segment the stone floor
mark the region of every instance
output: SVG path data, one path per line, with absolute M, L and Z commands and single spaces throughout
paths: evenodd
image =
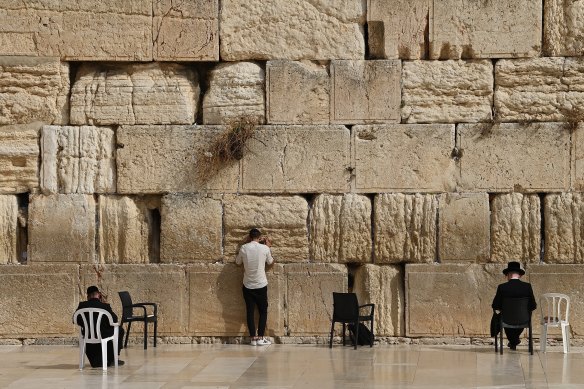
M 104 374 L 101 369 L 85 368 L 82 372 L 78 368 L 78 348 L 71 346 L 0 346 L 0 388 L 33 388 L 225 388 L 261 388 L 266 389 L 289 388 L 401 388 L 405 389 L 424 388 L 532 388 L 567 389 L 584 388 L 584 348 L 573 348 L 570 354 L 564 355 L 558 347 L 551 347 L 546 355 L 538 352 L 530 358 L 525 347 L 499 355 L 486 346 L 401 346 L 380 345 L 373 348 L 361 347 L 356 351 L 351 348 L 337 345 L 331 349 L 321 345 L 272 345 L 268 347 L 253 347 L 245 345 L 163 345 L 145 350 L 137 345 L 122 351 L 121 357 L 127 364 Z

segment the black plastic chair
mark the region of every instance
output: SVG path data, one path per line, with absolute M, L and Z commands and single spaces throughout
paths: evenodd
M 533 356 L 533 344 L 532 333 L 531 312 L 529 309 L 529 298 L 525 297 L 526 298 L 507 298 L 503 299 L 499 325 L 499 336 L 500 342 L 498 346 L 497 337 L 495 334 L 495 352 L 500 351 L 500 354 L 503 354 L 503 328 L 511 328 L 515 329 L 526 328 L 528 329 L 528 345 L 529 353 Z
M 123 308 L 121 324 L 128 323 L 124 348 L 128 347 L 127 346 L 132 322 L 144 322 L 144 349 L 147 349 L 147 331 L 148 323 L 154 323 L 154 347 L 156 347 L 157 331 L 157 304 L 148 302 L 138 303 L 133 303 L 129 292 L 125 291 L 118 292 L 118 293 L 122 303 L 122 310 Z M 139 308 L 143 310 L 142 314 L 138 315 L 133 315 L 134 308 Z M 147 306 L 153 306 L 153 313 L 148 313 Z
M 343 347 L 346 343 L 345 340 L 346 324 L 353 324 L 355 329 L 355 333 L 353 337 L 354 348 L 357 349 L 359 328 L 359 323 L 369 321 L 371 333 L 370 342 L 370 347 L 373 346 L 374 339 L 373 326 L 375 304 L 367 304 L 359 306 L 357 297 L 355 293 L 339 293 L 333 292 L 333 313 L 330 337 L 329 348 L 332 348 L 334 327 L 335 323 L 342 323 L 343 327 L 342 335 Z M 360 315 L 360 309 L 369 307 L 370 311 L 368 315 Z

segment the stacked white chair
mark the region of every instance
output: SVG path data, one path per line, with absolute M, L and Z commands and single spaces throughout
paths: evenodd
M 120 323 L 114 323 L 111 314 L 106 310 L 98 308 L 85 308 L 75 311 L 73 318 L 73 323 L 77 324 L 77 317 L 81 316 L 83 324 L 83 332 L 80 326 L 79 340 L 80 358 L 79 369 L 83 369 L 84 365 L 86 344 L 101 344 L 103 368 L 104 371 L 107 371 L 107 342 L 112 340 L 114 349 L 114 366 L 118 367 L 118 356 L 117 351 L 119 328 Z M 101 334 L 101 321 L 105 318 L 109 319 L 109 323 L 114 329 L 114 334 L 104 339 Z M 97 319 L 95 320 L 96 315 Z
M 563 349 L 564 353 L 568 353 L 570 345 L 569 321 L 568 320 L 569 316 L 570 300 L 568 295 L 557 293 L 546 293 L 541 296 L 540 300 L 541 322 L 541 334 L 540 345 L 542 353 L 546 351 L 548 327 L 561 328 L 562 335 Z

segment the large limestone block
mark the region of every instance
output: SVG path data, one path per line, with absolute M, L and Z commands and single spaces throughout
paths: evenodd
M 0 55 L 41 56 L 41 57 L 54 56 L 66 60 L 88 60 L 100 61 L 111 60 L 148 61 L 152 60 L 152 0 L 136 0 L 130 1 L 106 0 L 97 2 L 80 0 L 56 1 L 18 2 L 6 0 L 1 2 L 0 25 L 4 26 L 0 32 Z
M 441 123 L 482 122 L 492 120 L 491 108 L 493 99 L 493 65 L 489 60 L 463 61 L 458 61 L 418 61 L 404 62 L 402 76 L 402 122 L 411 123 Z
M 584 123 L 579 123 L 576 127 L 572 134 L 572 189 L 578 191 L 584 191 Z
M 68 64 L 60 62 L 58 58 L 39 58 L 0 56 L 0 125 L 15 124 L 25 124 L 39 121 L 49 124 L 66 124 L 68 120 L 69 69 Z M 4 33 L 0 31 L 0 43 Z M 0 44 L 0 53 L 2 50 L 2 44 Z
M 218 23 L 219 5 L 219 0 L 200 0 L 177 2 L 170 0 L 153 0 L 153 59 L 160 61 L 219 61 L 219 27 Z
M 423 264 L 407 264 L 406 269 L 405 285 L 406 303 L 406 336 L 450 336 L 454 337 L 483 336 L 489 336 L 489 325 L 492 314 L 491 304 L 496 292 L 497 285 L 505 281 L 502 274 L 500 265 L 454 264 L 427 265 Z
M 527 124 L 504 123 L 500 124 L 462 125 L 458 127 L 460 147 L 463 153 L 461 161 L 461 186 L 468 191 L 506 192 L 511 191 L 559 191 L 570 188 L 570 131 L 563 123 L 537 123 Z
M 546 0 L 544 3 L 544 51 L 547 56 L 580 56 L 584 54 L 584 3 L 580 1 L 562 0 Z
M 428 43 L 426 35 L 428 31 L 431 11 L 431 0 L 393 0 L 390 7 L 386 0 L 368 0 L 367 14 L 368 26 L 368 40 L 370 54 L 377 58 L 423 59 L 427 58 Z
M 389 125 L 378 125 L 356 126 L 352 129 L 355 164 L 355 188 L 360 191 L 371 192 L 389 191 L 422 192 L 450 191 L 456 187 L 457 169 L 455 160 L 450 156 L 455 145 L 455 126 L 446 124 L 418 125 L 387 124 Z
M 350 132 L 345 126 L 263 126 L 257 128 L 253 137 L 248 143 L 246 153 L 242 161 L 242 187 L 244 191 L 256 193 L 270 193 L 279 192 L 290 193 L 345 192 L 349 190 L 350 172 Z
M 435 59 L 486 58 L 531 57 L 539 56 L 541 50 L 542 22 L 542 0 L 510 0 L 486 1 L 464 0 L 443 0 L 434 2 L 429 30 L 430 48 L 430 58 Z
M 238 187 L 239 166 L 237 162 L 228 164 L 213 172 L 212 176 L 205 179 L 204 175 L 209 168 L 206 164 L 205 153 L 208 153 L 215 140 L 223 133 L 224 128 L 213 126 L 121 126 L 117 131 L 117 140 L 118 148 L 116 157 L 118 182 L 116 190 L 120 193 L 153 193 L 176 192 L 196 192 L 202 190 L 218 190 L 224 192 L 235 192 Z
M 158 304 L 158 335 L 186 335 L 188 326 L 189 295 L 187 278 L 184 267 L 173 265 L 159 265 L 155 264 L 143 265 L 128 265 L 81 265 L 80 276 L 81 283 L 79 290 L 84 296 L 86 288 L 92 285 L 97 285 L 102 292 L 106 294 L 114 312 L 120 317 L 122 310 L 118 291 L 129 291 L 134 303 L 145 302 L 152 302 Z M 142 328 L 141 323 L 134 323 L 132 327 L 132 334 L 141 339 L 142 335 Z M 152 342 L 152 325 L 149 325 L 149 342 Z
M 323 264 L 292 264 L 284 266 L 287 282 L 287 294 L 286 298 L 287 314 L 287 324 L 288 334 L 293 336 L 329 334 L 333 309 L 333 292 L 347 292 L 348 277 L 346 267 L 341 265 Z
M 267 77 L 266 92 L 266 115 L 268 124 L 328 124 L 330 120 L 330 78 L 326 65 L 309 62 L 280 61 L 269 61 L 266 66 Z
M 240 246 L 246 239 L 251 228 L 259 228 L 262 233 L 270 238 L 272 242 L 272 254 L 277 262 L 308 262 L 308 231 L 307 227 L 308 211 L 308 202 L 300 196 L 250 196 L 244 195 L 227 197 L 224 201 L 224 240 L 225 254 L 233 262 Z
M 0 195 L 0 264 L 7 264 L 18 263 L 17 236 L 18 210 L 18 204 L 17 197 L 12 195 Z
M 405 336 L 405 310 L 404 271 L 398 266 L 382 266 L 370 264 L 366 264 L 358 267 L 355 273 L 354 285 L 353 290 L 357 295 L 360 305 L 371 303 L 375 304 L 374 334 L 380 336 Z
M 582 280 L 584 276 L 584 265 L 551 265 L 545 264 L 537 265 L 533 264 L 528 266 L 527 271 L 528 280 L 532 285 L 535 297 L 538 304 L 538 310 L 534 312 L 533 319 L 539 320 L 539 309 L 541 304 L 540 299 L 544 293 L 562 293 L 570 296 L 570 305 L 569 320 L 572 336 L 581 337 L 584 335 L 584 302 L 581 297 L 584 292 Z M 557 337 L 561 339 L 561 334 L 559 330 L 550 330 L 553 337 Z M 534 329 L 539 330 L 538 325 Z
M 72 262 L 81 263 L 94 262 L 95 258 L 96 210 L 94 198 L 90 195 L 74 194 L 69 195 L 58 194 L 49 196 L 39 195 L 31 195 L 29 209 L 29 254 L 28 258 L 30 262 Z
M 491 262 L 506 262 L 511 259 L 523 262 L 539 262 L 541 249 L 541 222 L 540 199 L 537 194 L 508 193 L 495 195 L 491 202 Z
M 365 196 L 354 194 L 336 195 L 322 194 L 317 196 L 310 210 L 310 257 L 314 262 L 362 263 L 371 262 L 372 258 L 371 220 L 372 214 L 371 200 Z
M 336 60 L 331 62 L 331 105 L 330 109 L 331 123 L 344 124 L 399 122 L 401 119 L 400 115 L 401 95 L 401 62 L 393 60 L 352 61 L 344 60 Z
M 365 2 L 360 0 L 325 0 L 316 2 L 304 0 L 280 0 L 267 2 L 260 0 L 251 0 L 243 2 L 239 0 L 226 0 L 221 2 L 220 20 L 221 58 L 227 61 L 233 61 L 255 59 L 314 59 L 318 60 L 335 59 L 362 59 L 365 54 L 365 46 L 363 28 L 365 21 Z
M 0 321 L 0 337 L 9 338 L 23 338 L 39 336 L 45 337 L 56 336 L 74 336 L 77 330 L 70 319 L 78 304 L 78 266 L 70 264 L 35 264 L 33 265 L 8 265 L 0 266 Z M 50 291 L 50 298 L 41 298 L 42 291 Z
M 561 193 L 559 194 L 547 194 L 544 201 L 545 240 L 544 257 L 545 262 L 550 263 L 584 263 L 584 194 L 580 193 Z
M 439 206 L 439 257 L 441 261 L 462 261 L 487 262 L 490 257 L 490 220 L 489 197 L 487 193 L 449 193 L 440 195 Z
M 38 171 L 39 155 L 39 130 L 42 123 L 36 123 L 27 125 L 0 126 L 0 172 L 0 194 L 8 194 L 23 193 L 34 191 L 39 185 Z
M 146 198 L 122 196 L 99 196 L 98 205 L 99 231 L 99 263 L 148 263 L 154 261 L 153 244 L 155 224 L 152 212 L 156 211 L 156 204 Z
M 210 72 L 209 83 L 209 88 L 205 95 L 203 102 L 203 120 L 205 124 L 224 124 L 244 118 L 259 123 L 265 123 L 265 72 L 259 64 L 252 62 L 238 62 L 236 63 L 224 63 L 219 65 Z
M 223 238 L 223 208 L 220 200 L 194 195 L 171 194 L 163 197 L 161 211 L 161 262 L 177 262 L 214 261 L 221 258 Z
M 44 194 L 63 193 L 113 193 L 116 189 L 115 150 L 115 134 L 111 128 L 87 126 L 43 126 L 41 133 L 41 153 L 42 157 L 40 177 L 41 187 Z
M 201 336 L 245 336 L 249 335 L 247 328 L 245 303 L 242 294 L 243 268 L 233 264 L 194 264 L 187 267 L 190 297 L 188 331 L 190 335 Z M 268 311 L 266 331 L 266 336 L 279 336 L 286 335 L 285 322 L 285 305 L 286 285 L 282 265 L 275 265 L 266 271 L 268 282 Z M 258 315 L 256 310 L 256 326 Z
M 195 122 L 196 110 L 200 93 L 197 73 L 181 64 L 158 63 L 124 65 L 100 64 L 85 64 L 79 69 L 71 94 L 71 124 L 81 124 L 109 125 L 116 124 L 191 124 Z
M 437 253 L 436 246 L 438 207 L 438 199 L 436 195 L 389 193 L 383 193 L 375 196 L 374 205 L 374 233 L 375 263 L 426 262 L 435 262 Z

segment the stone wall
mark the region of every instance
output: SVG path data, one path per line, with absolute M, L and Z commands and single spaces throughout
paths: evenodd
M 159 303 L 161 336 L 171 340 L 245 335 L 244 308 L 241 292 L 242 270 L 233 260 L 249 228 L 258 227 L 271 237 L 276 264 L 268 271 L 270 307 L 268 334 L 285 342 L 329 334 L 333 292 L 354 290 L 362 303 L 376 303 L 376 333 L 382 337 L 487 337 L 491 301 L 507 260 L 524 262 L 537 297 L 546 292 L 565 292 L 573 298 L 573 335 L 584 338 L 584 318 L 579 298 L 584 278 L 584 96 L 584 3 L 564 0 L 437 1 L 421 0 L 248 0 L 135 0 L 0 2 L 0 214 L 0 340 L 75 336 L 70 317 L 88 285 L 98 284 L 119 313 L 118 291 L 129 290 L 134 299 Z M 245 137 L 243 144 L 232 143 L 235 136 Z

